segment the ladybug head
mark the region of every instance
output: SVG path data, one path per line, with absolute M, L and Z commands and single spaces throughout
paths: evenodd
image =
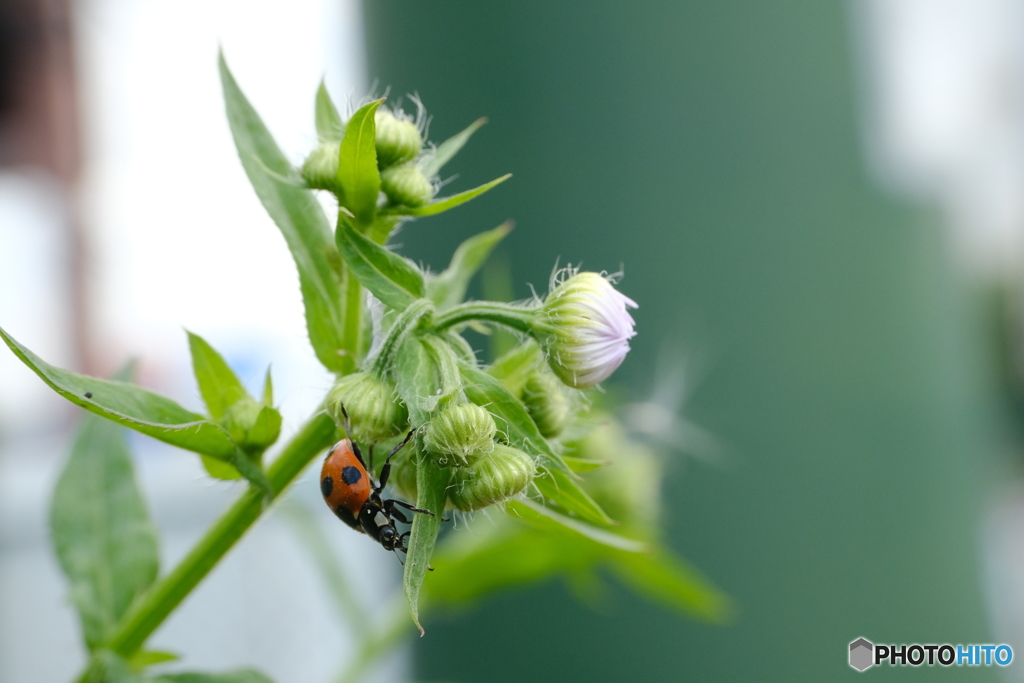
M 389 525 L 381 527 L 379 530 L 379 539 L 382 546 L 387 550 L 394 550 L 396 545 L 396 540 L 398 537 L 398 533 L 394 526 L 389 524 Z

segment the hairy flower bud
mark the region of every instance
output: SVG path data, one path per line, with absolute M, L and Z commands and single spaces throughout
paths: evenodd
M 387 168 L 381 172 L 381 188 L 393 203 L 414 207 L 423 206 L 433 197 L 434 189 L 432 185 L 415 163 L 407 163 Z
M 542 435 L 548 438 L 556 437 L 567 427 L 572 417 L 572 403 L 563 385 L 558 379 L 545 369 L 531 371 L 525 382 L 522 397 L 523 402 Z
M 594 272 L 580 272 L 571 275 L 551 291 L 544 302 L 536 331 L 548 354 L 549 365 L 558 377 L 568 385 L 578 389 L 592 388 L 605 379 L 621 364 L 629 350 L 628 340 L 635 336 L 634 321 L 627 311 L 627 307 L 636 308 L 637 304 L 616 290 L 606 277 Z
M 453 480 L 449 493 L 449 498 L 454 507 L 463 511 L 474 511 L 505 501 L 521 493 L 533 478 L 536 468 L 534 460 L 528 454 L 506 445 L 496 444 L 492 453 L 478 459 L 471 466 L 455 469 Z
M 457 465 L 470 463 L 493 450 L 496 427 L 493 417 L 486 409 L 472 403 L 466 403 L 446 407 L 427 424 L 423 437 L 423 443 L 429 453 L 442 465 L 449 464 L 449 458 L 455 458 Z
M 404 118 L 397 117 L 390 111 L 382 107 L 377 109 L 375 116 L 375 143 L 378 165 L 380 169 L 385 169 L 391 166 L 409 161 L 416 157 L 422 149 L 423 141 L 419 130 L 415 123 Z
M 316 148 L 312 151 L 303 164 L 301 170 L 301 176 L 311 188 L 331 191 L 337 194 L 341 193 L 341 187 L 337 177 L 340 153 L 340 141 L 321 141 Z
M 372 373 L 358 372 L 340 378 L 326 398 L 327 411 L 342 428 L 345 422 L 342 405 L 348 413 L 352 428 L 352 437 L 361 442 L 371 444 L 394 436 L 407 429 L 408 418 L 406 408 L 396 395 L 394 388 L 387 382 Z

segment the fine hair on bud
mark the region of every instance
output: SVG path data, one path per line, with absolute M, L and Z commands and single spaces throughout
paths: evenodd
M 301 176 L 311 188 L 331 191 L 339 195 L 342 190 L 337 178 L 339 166 L 340 142 L 327 140 L 319 143 L 305 160 L 301 169 Z
M 381 187 L 391 202 L 397 204 L 413 207 L 421 206 L 430 201 L 434 194 L 434 186 L 415 163 L 409 162 L 387 168 L 381 172 Z
M 346 425 L 342 407 L 347 411 L 352 429 L 350 436 L 358 441 L 371 444 L 393 437 L 407 429 L 408 419 L 406 408 L 397 395 L 394 387 L 384 379 L 370 372 L 357 372 L 340 378 L 328 395 L 326 402 L 327 410 L 341 428 Z
M 491 453 L 478 459 L 468 467 L 456 468 L 449 492 L 449 499 L 454 507 L 465 512 L 478 510 L 506 501 L 524 491 L 535 475 L 536 466 L 532 457 L 518 449 L 498 443 Z
M 401 164 L 412 160 L 421 152 L 423 145 L 423 138 L 419 126 L 408 118 L 403 111 L 399 109 L 393 112 L 383 106 L 377 109 L 375 116 L 375 143 L 378 167 L 383 170 L 397 164 Z
M 542 435 L 547 438 L 553 438 L 562 433 L 572 420 L 573 414 L 573 405 L 567 390 L 562 382 L 543 367 L 531 372 L 524 383 L 522 398 L 523 402 Z
M 423 436 L 423 444 L 429 454 L 441 465 L 463 465 L 470 464 L 482 456 L 491 452 L 495 447 L 494 438 L 497 430 L 493 417 L 485 408 L 472 403 L 464 403 L 450 406 L 443 409 L 427 423 Z
M 627 309 L 637 307 L 636 303 L 616 290 L 609 277 L 595 272 L 579 272 L 570 268 L 556 272 L 552 279 L 553 288 L 543 303 L 535 328 L 536 335 L 546 349 L 549 367 L 565 384 L 577 389 L 591 389 L 612 374 L 622 362 L 629 350 L 629 339 L 635 336 L 634 321 Z

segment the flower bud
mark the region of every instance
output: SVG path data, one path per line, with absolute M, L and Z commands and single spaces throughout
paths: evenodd
M 301 169 L 301 176 L 311 188 L 333 191 L 336 195 L 341 193 L 341 187 L 337 177 L 340 153 L 340 141 L 321 141 L 305 160 Z
M 460 465 L 470 463 L 493 450 L 496 427 L 493 417 L 486 409 L 472 403 L 464 403 L 445 408 L 427 424 L 423 437 L 423 443 L 429 453 L 442 465 L 449 464 L 449 458 L 455 458 L 455 464 Z
M 326 399 L 327 411 L 342 428 L 346 422 L 341 407 L 348 412 L 353 432 L 351 436 L 360 442 L 372 444 L 394 436 L 407 429 L 408 418 L 405 406 L 398 398 L 393 387 L 389 383 L 373 374 L 366 372 L 357 372 L 340 378 Z
M 415 163 L 406 163 L 387 168 L 381 172 L 381 187 L 392 203 L 413 207 L 423 206 L 433 197 L 434 189 L 430 182 Z
M 382 169 L 411 160 L 417 156 L 422 149 L 423 142 L 420 132 L 415 123 L 404 118 L 397 117 L 388 110 L 382 107 L 377 109 L 375 116 L 375 143 L 378 167 Z
M 521 493 L 534 477 L 536 467 L 533 459 L 528 454 L 506 445 L 496 444 L 492 453 L 478 459 L 468 467 L 457 468 L 454 473 L 452 485 L 449 491 L 449 498 L 453 506 L 463 511 L 474 511 L 505 501 Z
M 548 371 L 543 369 L 531 372 L 524 385 L 522 400 L 541 433 L 544 437 L 552 438 L 561 434 L 568 425 L 572 417 L 572 405 L 563 384 Z
M 565 384 L 578 389 L 592 388 L 605 379 L 620 365 L 629 350 L 628 340 L 635 335 L 634 322 L 626 307 L 636 308 L 637 304 L 616 290 L 604 276 L 593 272 L 580 272 L 573 275 L 554 288 L 546 298 L 536 330 L 538 338 L 544 344 L 551 369 Z

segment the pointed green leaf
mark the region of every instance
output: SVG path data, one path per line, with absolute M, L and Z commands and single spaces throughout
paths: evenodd
M 212 458 L 208 456 L 200 456 L 202 464 L 206 472 L 213 478 L 224 480 L 237 480 L 242 476 L 235 466 L 228 462 Z
M 380 177 L 377 165 L 375 141 L 375 114 L 377 109 L 384 100 L 380 99 L 369 103 L 357 110 L 347 124 L 341 144 L 338 173 L 338 180 L 343 190 L 347 208 L 353 213 L 361 226 L 368 226 L 373 222 L 380 188 Z
M 462 243 L 455 252 L 448 268 L 438 275 L 429 279 L 426 286 L 427 294 L 441 310 L 463 302 L 469 282 L 486 260 L 494 248 L 514 227 L 513 221 L 508 221 L 499 227 L 472 237 Z
M 596 461 L 570 456 L 562 455 L 563 460 L 573 472 L 580 473 L 596 470 L 611 463 L 604 461 Z
M 548 532 L 577 534 L 597 543 L 626 552 L 637 553 L 648 551 L 648 547 L 646 543 L 625 537 L 566 516 L 529 499 L 520 499 L 506 503 L 510 514 L 542 531 Z
M 336 372 L 344 371 L 342 334 L 344 317 L 344 306 L 341 291 L 342 268 L 331 235 L 330 225 L 312 191 L 280 182 L 267 172 L 285 176 L 293 174 L 291 164 L 278 147 L 257 113 L 239 88 L 221 55 L 219 65 L 229 124 L 243 167 L 264 207 L 282 232 L 297 266 L 309 337 L 317 357 L 325 367 Z
M 179 660 L 180 656 L 174 653 L 151 650 L 139 650 L 128 659 L 129 665 L 136 671 L 141 671 L 148 667 L 162 663 Z
M 96 648 L 108 638 L 129 606 L 156 578 L 158 570 L 157 533 L 136 483 L 131 460 L 122 427 L 93 415 L 84 415 L 71 454 L 57 483 L 50 509 L 50 528 L 57 556 L 70 584 L 70 598 L 80 616 L 85 640 L 90 649 Z
M 720 623 L 728 622 L 735 610 L 731 600 L 693 567 L 664 548 L 658 548 L 651 554 L 618 553 L 613 556 L 611 566 L 617 577 L 638 593 L 647 597 L 655 602 L 672 608 L 686 615 Z
M 423 174 L 429 178 L 439 172 L 444 165 L 459 152 L 474 132 L 488 122 L 488 118 L 484 117 L 475 121 L 464 130 L 440 144 L 433 153 L 425 155 L 418 163 Z
M 451 472 L 436 465 L 430 458 L 419 456 L 417 460 L 417 507 L 432 511 L 431 515 L 418 513 L 414 516 L 404 570 L 403 583 L 405 593 L 413 620 L 422 637 L 424 631 L 419 620 L 419 595 L 425 577 L 429 569 L 429 563 L 440 529 Z
M 267 406 L 273 406 L 273 386 L 270 366 L 269 365 L 265 375 L 262 396 L 262 403 Z
M 389 207 L 382 209 L 380 214 L 387 215 L 414 216 L 418 217 L 435 215 L 456 207 L 473 199 L 503 182 L 513 175 L 510 173 L 496 179 L 478 187 L 449 197 L 439 199 L 420 207 L 409 207 L 405 206 Z
M 48 385 L 71 402 L 91 412 L 175 446 L 223 460 L 229 460 L 234 456 L 235 446 L 225 429 L 201 416 L 185 409 L 172 400 L 131 384 L 83 376 L 48 364 L 19 343 L 1 328 L 0 335 L 14 353 Z
M 202 397 L 211 416 L 218 420 L 222 418 L 229 407 L 249 396 L 244 386 L 218 352 L 202 338 L 191 332 L 187 332 L 195 377 Z
M 318 136 L 324 140 L 338 141 L 342 139 L 345 127 L 335 105 L 330 96 L 322 79 L 316 94 L 315 107 L 315 125 Z
M 601 508 L 577 483 L 576 476 L 542 436 L 523 404 L 508 391 L 497 379 L 478 369 L 463 365 L 461 369 L 464 380 L 464 390 L 469 400 L 488 409 L 495 418 L 499 432 L 505 435 L 509 444 L 527 453 L 538 456 L 538 465 L 545 473 L 532 481 L 547 502 L 556 505 L 588 522 L 601 525 L 615 524 Z
M 220 673 L 205 673 L 193 672 L 168 674 L 149 679 L 153 683 L 273 683 L 272 679 L 257 671 L 249 669 L 238 670 Z
M 412 262 L 376 243 L 356 231 L 347 218 L 340 216 L 336 235 L 340 252 L 346 263 L 361 284 L 388 307 L 401 311 L 414 301 L 424 296 L 425 288 L 423 274 Z
M 407 407 L 410 423 L 413 428 L 419 428 L 428 422 L 431 414 L 437 407 L 441 385 L 440 371 L 435 360 L 419 337 L 410 336 L 401 345 L 396 356 L 394 375 L 398 394 Z
M 282 416 L 277 410 L 270 406 L 264 405 L 259 411 L 254 425 L 247 436 L 243 445 L 258 448 L 261 452 L 277 441 L 280 434 L 282 423 Z

